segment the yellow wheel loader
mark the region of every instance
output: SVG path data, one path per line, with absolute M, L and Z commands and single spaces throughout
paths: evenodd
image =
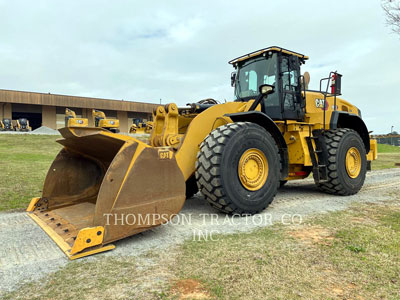
M 93 109 L 92 112 L 93 122 L 95 125 L 95 127 L 103 128 L 110 131 L 114 133 L 118 133 L 119 131 L 119 120 L 117 119 L 110 119 L 106 118 L 106 116 L 104 112 L 99 110 Z
M 0 131 L 14 131 L 14 128 L 12 124 L 12 120 L 7 118 L 3 118 L 2 122 L 1 120 L 0 123 Z
M 17 121 L 16 119 L 15 130 L 16 131 L 28 132 L 32 130 L 32 129 L 29 124 L 29 120 L 28 120 L 25 118 L 19 118 Z
M 88 125 L 88 119 L 86 118 L 78 118 L 73 110 L 66 108 L 65 111 L 65 127 L 87 127 Z
M 199 191 L 210 204 L 218 210 L 230 214 L 246 215 L 261 212 L 271 203 L 280 185 L 286 181 L 305 178 L 312 172 L 317 187 L 322 191 L 338 195 L 353 195 L 361 189 L 371 162 L 377 155 L 376 140 L 371 140 L 358 108 L 341 98 L 341 75 L 335 72 L 320 81 L 320 91 L 308 90 L 309 74 L 300 74 L 300 66 L 306 62 L 308 56 L 277 47 L 270 47 L 238 57 L 230 62 L 236 70 L 231 77 L 235 92 L 235 101 L 218 105 L 213 99 L 180 107 L 173 103 L 158 107 L 153 114 L 154 126 L 148 143 L 99 128 L 68 127 L 59 130 L 64 138 L 59 141 L 64 147 L 55 159 L 48 172 L 41 197 L 33 198 L 28 208 L 29 215 L 46 231 L 68 256 L 72 259 L 112 249 L 112 242 L 141 232 L 167 222 L 180 211 L 186 199 Z

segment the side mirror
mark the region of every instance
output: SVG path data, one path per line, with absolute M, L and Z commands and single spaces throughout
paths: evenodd
M 268 95 L 273 93 L 275 88 L 273 85 L 265 84 L 264 85 L 260 85 L 259 90 L 260 94 L 265 95 L 263 96 Z
M 234 87 L 235 86 L 236 76 L 237 73 L 236 72 L 232 72 L 231 75 L 231 86 Z
M 255 110 L 257 106 L 264 98 L 266 96 L 273 93 L 275 88 L 274 85 L 264 84 L 259 86 L 259 91 L 260 93 L 254 101 L 251 106 L 248 110 L 249 111 Z

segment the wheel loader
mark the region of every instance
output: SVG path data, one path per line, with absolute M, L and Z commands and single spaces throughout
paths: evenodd
M 312 172 L 317 188 L 324 192 L 343 196 L 355 194 L 362 188 L 371 161 L 377 158 L 377 141 L 371 140 L 359 109 L 341 97 L 341 74 L 334 72 L 320 81 L 320 90 L 308 90 L 309 73 L 300 74 L 300 67 L 309 59 L 305 55 L 278 47 L 270 47 L 233 59 L 230 63 L 235 69 L 231 76 L 235 97 L 234 101 L 220 104 L 211 99 L 179 107 L 174 103 L 157 107 L 153 113 L 154 124 L 148 143 L 99 128 L 81 127 L 68 127 L 60 129 L 63 139 L 58 140 L 64 147 L 54 160 L 45 179 L 42 196 L 33 198 L 27 209 L 29 216 L 39 224 L 71 259 L 82 257 L 114 248 L 113 242 L 166 223 L 180 211 L 186 199 L 199 191 L 210 204 L 220 212 L 237 215 L 249 215 L 261 212 L 271 203 L 280 186 L 287 181 L 306 178 Z
M 25 118 L 20 118 L 16 120 L 16 123 L 14 128 L 16 132 L 17 131 L 28 132 L 32 130 L 31 126 L 30 128 L 29 120 L 28 120 Z
M 73 110 L 66 108 L 65 111 L 65 127 L 87 127 L 88 125 L 88 119 L 86 118 L 78 118 Z
M 1 120 L 0 123 L 0 131 L 14 131 L 14 128 L 12 124 L 12 120 L 7 118 L 3 118 L 2 122 Z
M 114 133 L 118 133 L 119 131 L 119 120 L 117 119 L 111 119 L 107 118 L 104 112 L 99 110 L 93 109 L 92 112 L 93 122 L 95 126 L 96 127 L 103 128 L 110 131 Z

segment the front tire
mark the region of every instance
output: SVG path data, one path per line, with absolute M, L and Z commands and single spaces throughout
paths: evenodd
M 355 194 L 360 190 L 364 183 L 366 175 L 367 167 L 366 153 L 365 146 L 361 138 L 357 132 L 351 129 L 342 128 L 325 132 L 325 142 L 327 149 L 327 169 L 328 181 L 318 183 L 317 185 L 320 190 L 331 194 L 346 195 L 351 195 Z
M 245 122 L 239 122 L 224 125 L 211 132 L 201 144 L 197 157 L 195 176 L 199 189 L 209 203 L 218 210 L 232 214 L 255 214 L 265 209 L 272 201 L 278 189 L 280 180 L 280 158 L 277 145 L 269 132 L 257 124 Z

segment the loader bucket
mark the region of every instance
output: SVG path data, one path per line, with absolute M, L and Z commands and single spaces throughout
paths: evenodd
M 55 159 L 47 173 L 41 198 L 33 198 L 27 210 L 29 215 L 60 247 L 71 260 L 77 258 L 112 249 L 111 242 L 133 235 L 167 222 L 180 211 L 185 200 L 185 181 L 183 175 L 176 162 L 174 154 L 169 148 L 161 147 L 155 148 L 131 137 L 113 133 L 99 128 L 79 127 L 67 127 L 59 130 L 63 138 L 57 141 L 64 146 Z

